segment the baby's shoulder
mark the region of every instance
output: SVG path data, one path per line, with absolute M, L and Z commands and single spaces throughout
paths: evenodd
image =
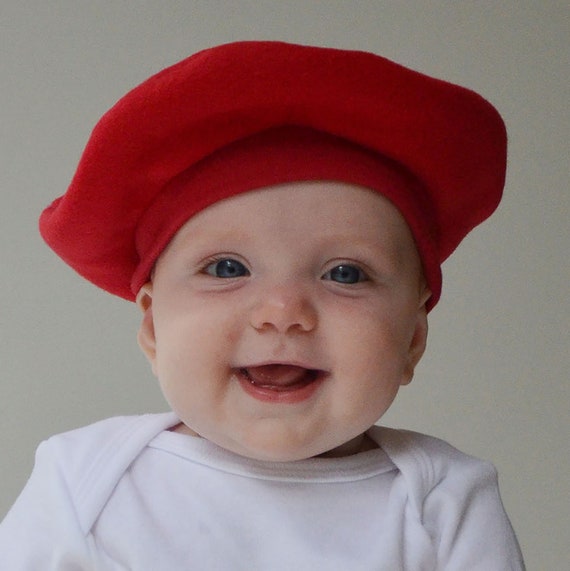
M 118 455 L 124 454 L 128 450 L 139 450 L 143 447 L 159 433 L 178 422 L 172 413 L 120 416 L 104 419 L 91 424 L 52 436 L 41 444 L 37 451 L 46 453 L 61 461 L 65 461 L 67 474 L 85 470 L 87 465 L 94 465 L 105 462 Z
M 412 431 L 387 428 L 383 427 L 374 427 L 370 435 L 385 452 L 411 486 L 418 492 L 420 497 L 424 498 L 437 489 L 456 490 L 460 488 L 466 492 L 470 488 L 488 484 L 495 485 L 497 478 L 497 472 L 493 464 L 465 453 L 442 439 Z
M 369 433 L 382 449 L 393 459 L 400 461 L 404 460 L 421 464 L 427 464 L 440 469 L 448 469 L 461 466 L 473 468 L 485 466 L 491 468 L 492 464 L 486 461 L 463 452 L 445 440 L 425 434 L 408 430 L 374 426 Z
M 87 426 L 52 436 L 38 447 L 33 475 L 47 493 L 54 495 L 64 495 L 74 505 L 84 531 L 88 529 L 122 476 L 131 464 L 141 453 L 155 436 L 178 422 L 173 413 L 133 416 L 113 417 Z

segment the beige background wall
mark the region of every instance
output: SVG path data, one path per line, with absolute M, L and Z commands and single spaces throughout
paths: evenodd
M 37 443 L 51 434 L 112 415 L 163 410 L 165 406 L 134 340 L 138 316 L 132 305 L 109 296 L 82 282 L 43 245 L 36 231 L 36 219 L 42 207 L 66 189 L 84 143 L 95 121 L 120 95 L 153 72 L 203 47 L 238 39 L 277 39 L 375 51 L 417 69 L 478 89 L 500 108 L 510 130 L 510 169 L 504 202 L 495 217 L 468 238 L 444 268 L 444 296 L 432 315 L 429 351 L 411 386 L 404 390 L 385 422 L 438 435 L 466 451 L 492 460 L 500 470 L 503 496 L 531 570 L 568 569 L 569 431 L 569 325 L 570 321 L 569 140 L 570 11 L 567 2 L 515 0 L 401 1 L 245 1 L 150 1 L 4 0 L 0 9 L 0 193 L 0 516 L 6 511 L 27 478 Z

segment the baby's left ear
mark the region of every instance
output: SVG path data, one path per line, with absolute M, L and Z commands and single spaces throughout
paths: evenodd
M 156 340 L 154 326 L 152 307 L 152 283 L 150 282 L 141 287 L 136 298 L 136 303 L 143 313 L 143 317 L 138 331 L 137 338 L 139 346 L 145 355 L 151 366 L 154 374 L 156 375 Z
M 425 351 L 427 342 L 428 328 L 427 310 L 424 303 L 418 310 L 414 331 L 410 343 L 408 354 L 408 361 L 404 373 L 401 385 L 406 385 L 410 383 L 413 377 L 415 368 Z

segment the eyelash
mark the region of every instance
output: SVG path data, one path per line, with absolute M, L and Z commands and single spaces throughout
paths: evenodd
M 247 268 L 243 263 L 233 257 L 225 255 L 220 256 L 214 256 L 206 260 L 202 266 L 201 273 L 207 274 L 207 275 L 221 279 L 228 279 L 242 277 L 251 274 Z M 230 263 L 241 266 L 245 273 L 240 275 L 230 275 L 224 276 L 216 275 L 216 266 L 223 262 L 228 262 L 227 268 Z M 211 272 L 208 270 L 212 267 L 215 271 Z
M 323 274 L 322 279 L 327 279 L 343 285 L 352 285 L 364 282 L 369 281 L 369 277 L 364 270 L 355 264 L 347 263 L 339 263 Z M 348 281 L 332 280 L 333 272 L 337 271 L 337 277 L 345 277 Z M 350 281 L 350 275 L 352 271 L 352 276 L 356 281 Z

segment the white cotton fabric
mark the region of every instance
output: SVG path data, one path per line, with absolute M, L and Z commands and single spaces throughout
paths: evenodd
M 273 571 L 400 571 L 519 571 L 524 569 L 518 545 L 500 500 L 495 469 L 489 464 L 467 456 L 442 441 L 416 433 L 373 427 L 368 433 L 382 448 L 343 458 L 319 458 L 284 463 L 255 461 L 233 454 L 205 440 L 167 431 L 179 421 L 172 413 L 110 419 L 51 438 L 38 447 L 35 467 L 29 482 L 0 527 L 0 569 L 14 571 L 144 570 Z

